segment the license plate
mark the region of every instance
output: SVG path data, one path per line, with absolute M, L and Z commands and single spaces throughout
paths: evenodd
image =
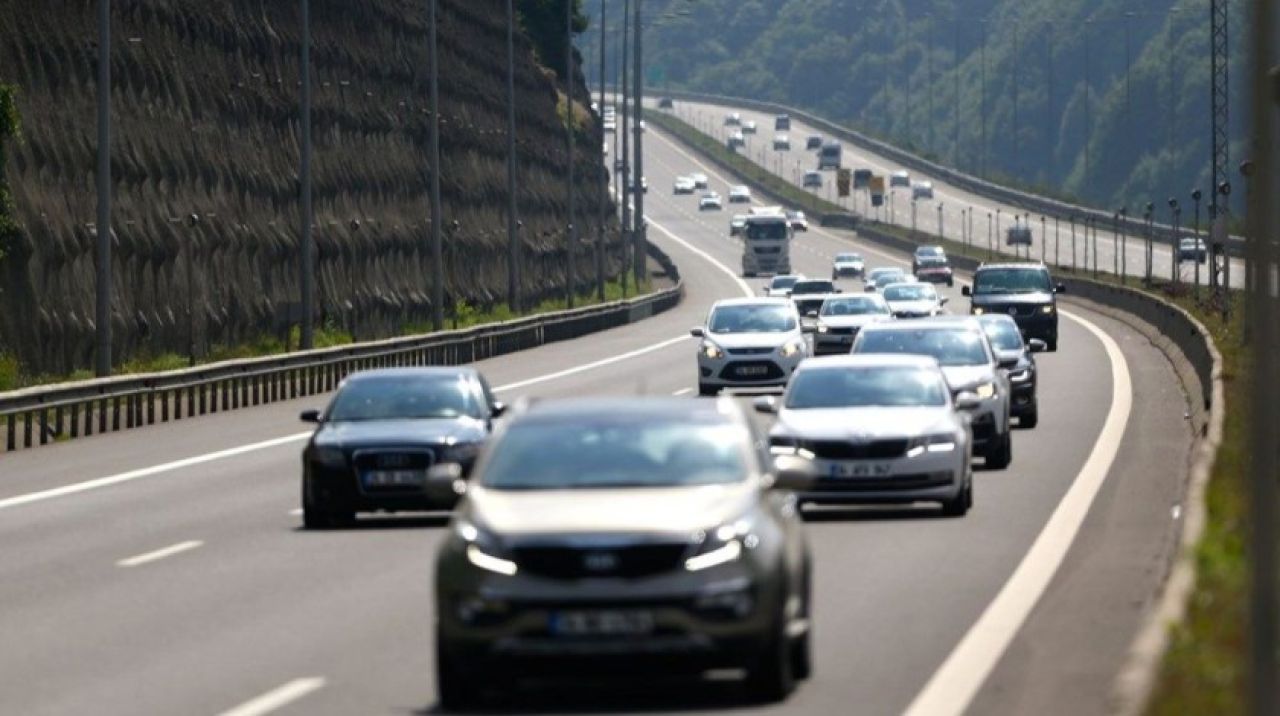
M 560 636 L 633 636 L 650 634 L 656 625 L 652 612 L 637 610 L 591 610 L 589 611 L 565 611 L 552 613 L 549 620 L 550 632 Z
M 893 466 L 889 463 L 867 462 L 843 462 L 830 465 L 830 476 L 841 478 L 877 478 L 891 476 Z
M 425 482 L 425 473 L 420 470 L 372 470 L 363 473 L 363 482 L 366 488 L 421 487 Z
M 767 374 L 768 370 L 766 366 L 741 366 L 737 368 L 737 374 L 740 376 L 754 376 Z

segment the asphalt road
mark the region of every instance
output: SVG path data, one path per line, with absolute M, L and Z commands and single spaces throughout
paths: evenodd
M 431 560 L 442 533 L 442 517 L 372 518 L 349 530 L 305 534 L 298 527 L 299 458 L 304 432 L 296 413 L 324 402 L 311 398 L 9 454 L 0 459 L 0 714 L 413 714 L 434 712 Z M 975 509 L 962 520 L 939 520 L 931 508 L 811 512 L 808 530 L 815 556 L 815 676 L 784 703 L 764 710 L 742 704 L 732 684 L 675 685 L 643 683 L 585 684 L 568 681 L 524 696 L 517 706 L 538 711 L 755 711 L 806 714 L 891 714 L 908 708 L 985 612 L 1008 591 L 1023 593 L 1020 564 L 1079 489 L 1101 444 L 1119 448 L 1075 539 L 1060 543 L 1066 559 L 1007 648 L 994 651 L 990 674 L 972 675 L 975 713 L 1100 712 L 1113 674 L 1168 561 L 1191 437 L 1182 419 L 1185 400 L 1168 365 L 1140 334 L 1099 314 L 1074 305 L 1062 323 L 1061 351 L 1041 357 L 1041 423 L 1035 430 L 1017 432 L 1011 469 L 976 474 Z M 727 237 L 728 211 L 698 213 L 695 199 L 668 194 L 674 175 L 693 170 L 694 158 L 651 130 L 646 143 L 651 235 L 680 265 L 689 293 L 681 307 L 637 325 L 480 363 L 506 401 L 522 395 L 686 394 L 695 388 L 694 339 L 687 337 L 714 299 L 742 294 L 736 243 Z M 826 276 L 835 251 L 858 246 L 852 234 L 814 231 L 798 239 L 793 262 L 799 271 Z M 1137 395 L 1127 419 L 1102 431 L 1110 415 Z M 862 247 L 872 264 L 903 263 L 903 258 Z M 77 483 L 112 476 L 97 488 L 75 491 Z M 1132 383 L 1117 391 L 1118 364 Z M 951 306 L 963 311 L 956 285 Z
M 931 177 L 912 173 L 912 181 L 933 181 L 935 198 L 917 200 L 916 219 L 918 229 L 960 241 L 968 240 L 984 249 L 991 237 L 997 249 L 1003 246 L 1005 232 L 1020 215 L 1026 224 L 1025 212 L 1008 205 L 991 201 Z M 816 150 L 805 150 L 806 137 L 824 133 L 792 117 L 790 151 L 775 152 L 772 147 L 775 115 L 740 109 L 741 119 L 757 121 L 758 134 L 746 136 L 747 145 L 738 152 L 799 186 L 804 172 L 817 169 Z M 1096 235 L 1096 266 L 1101 273 L 1120 273 L 1117 255 L 1124 256 L 1123 271 L 1132 277 L 1145 274 L 1145 239 L 1141 236 L 1114 235 L 1109 221 L 1097 226 L 1086 247 L 1084 226 L 1075 226 L 1075 257 L 1081 269 L 1095 264 L 1094 245 Z M 905 227 L 912 226 L 911 189 L 890 186 L 886 204 L 878 210 L 870 206 L 864 191 L 842 200 L 836 196 L 835 172 L 825 171 L 821 190 L 814 190 L 824 198 L 865 215 Z M 1026 252 L 1029 257 L 1072 266 L 1072 227 L 1065 217 L 1056 226 L 1051 216 L 1041 225 L 1039 213 L 1032 213 L 1030 220 L 1034 244 Z M 725 107 L 680 101 L 674 104 L 675 115 L 724 142 L 731 128 L 724 126 Z M 844 168 L 867 168 L 886 177 L 903 167 L 846 142 L 842 144 Z M 1158 243 L 1153 246 L 1153 275 L 1166 280 L 1171 276 L 1170 246 Z M 1231 265 L 1231 285 L 1244 286 L 1243 264 L 1237 259 Z M 1180 263 L 1180 281 L 1195 281 L 1195 265 L 1189 262 Z M 1180 219 L 1189 237 L 1194 214 L 1189 199 Z M 1171 219 L 1168 206 L 1157 201 L 1157 218 L 1164 223 Z M 1202 234 L 1208 242 L 1208 204 L 1202 205 Z M 1207 264 L 1203 264 L 1199 276 L 1202 285 L 1208 286 Z M 1130 207 L 1131 215 L 1141 216 L 1142 208 Z M 939 207 L 943 209 L 940 228 Z

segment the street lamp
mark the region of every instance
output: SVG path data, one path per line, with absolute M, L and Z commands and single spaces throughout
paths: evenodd
M 429 0 L 429 22 L 430 108 L 431 120 L 430 124 L 431 202 L 431 243 L 433 267 L 433 327 L 436 332 L 444 329 L 444 278 L 442 224 L 442 207 L 440 191 L 439 107 L 437 47 L 438 24 L 437 19 L 437 0 Z M 310 325 L 310 318 L 308 314 L 305 325 Z
M 1194 272 L 1195 290 L 1197 299 L 1199 295 L 1200 273 L 1200 253 L 1203 242 L 1200 236 L 1200 203 L 1203 197 L 1202 191 L 1198 188 L 1192 190 L 1191 197 L 1194 203 L 1194 235 L 1196 239 L 1196 261 L 1194 265 Z
M 110 376 L 112 367 L 111 305 L 112 272 L 111 267 L 111 182 L 110 137 L 111 131 L 110 0 L 98 0 L 98 7 L 97 154 L 97 173 L 96 280 L 95 330 L 97 342 L 95 358 L 95 372 L 98 377 Z M 307 0 L 303 0 L 304 18 Z M 308 50 L 304 43 L 304 56 Z
M 1171 283 L 1177 284 L 1179 279 L 1178 270 L 1179 257 L 1178 254 L 1178 226 L 1180 213 L 1179 202 L 1175 197 L 1168 198 L 1168 204 L 1171 210 L 1172 218 L 1171 251 Z
M 1153 202 L 1148 202 L 1145 207 L 1146 231 L 1145 266 L 1145 281 L 1149 285 L 1152 279 L 1153 265 L 1153 246 L 1154 232 L 1155 208 Z

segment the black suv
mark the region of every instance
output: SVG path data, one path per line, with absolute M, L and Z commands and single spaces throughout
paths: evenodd
M 962 294 L 971 298 L 971 314 L 1003 313 L 1012 317 L 1025 337 L 1043 339 L 1050 351 L 1057 351 L 1058 329 L 1058 315 L 1055 294 L 1065 292 L 1065 286 L 1053 282 L 1047 267 L 1040 263 L 982 264 L 974 274 L 972 286 L 962 286 Z

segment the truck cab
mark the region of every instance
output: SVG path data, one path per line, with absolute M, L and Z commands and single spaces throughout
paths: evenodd
M 742 232 L 743 246 L 742 269 L 744 277 L 753 277 L 763 274 L 789 274 L 791 270 L 789 250 L 793 232 L 790 222 L 784 213 L 754 213 L 746 217 L 746 222 Z

